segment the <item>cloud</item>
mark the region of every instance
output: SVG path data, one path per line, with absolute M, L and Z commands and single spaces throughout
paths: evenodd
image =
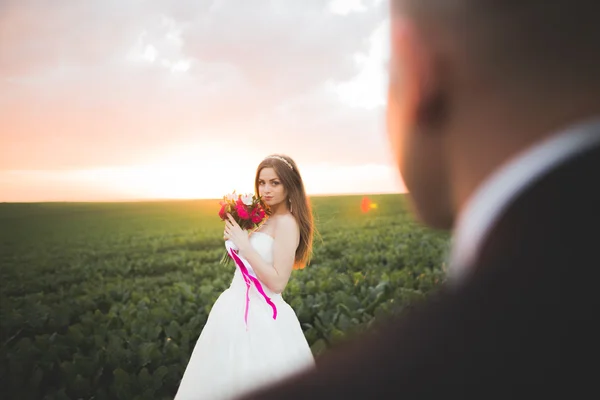
M 382 1 L 327 1 L 322 0 L 252 1 L 226 0 L 205 1 L 113 0 L 100 1 L 42 0 L 5 0 L 0 3 L 0 170 L 67 169 L 150 163 L 177 146 L 227 143 L 260 154 L 284 152 L 303 162 L 348 165 L 388 162 L 383 131 L 384 68 L 386 25 L 386 9 Z

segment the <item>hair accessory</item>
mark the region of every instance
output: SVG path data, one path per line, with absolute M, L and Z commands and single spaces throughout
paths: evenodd
M 269 156 L 265 158 L 268 159 L 275 159 L 279 160 L 283 162 L 292 170 L 293 170 L 293 166 L 284 158 L 279 156 L 275 156 L 275 155 L 273 156 Z

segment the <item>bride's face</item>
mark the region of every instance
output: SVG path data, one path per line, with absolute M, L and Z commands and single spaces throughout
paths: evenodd
M 262 196 L 264 203 L 270 207 L 275 206 L 285 201 L 287 197 L 287 192 L 273 168 L 263 168 L 260 172 L 258 181 L 259 195 Z

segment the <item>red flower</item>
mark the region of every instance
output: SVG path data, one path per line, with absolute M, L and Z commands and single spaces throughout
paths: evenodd
M 218 214 L 221 219 L 224 220 L 227 218 L 228 204 L 225 202 L 221 202 L 221 208 Z
M 259 208 L 255 208 L 252 213 L 251 219 L 254 224 L 257 224 L 261 222 L 265 216 L 265 213 L 263 209 Z

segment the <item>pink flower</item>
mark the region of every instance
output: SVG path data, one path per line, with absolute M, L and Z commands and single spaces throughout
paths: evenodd
M 245 205 L 243 203 L 241 204 L 237 203 L 236 206 L 237 215 L 241 218 L 241 219 L 246 220 L 250 219 L 250 215 L 246 209 Z

